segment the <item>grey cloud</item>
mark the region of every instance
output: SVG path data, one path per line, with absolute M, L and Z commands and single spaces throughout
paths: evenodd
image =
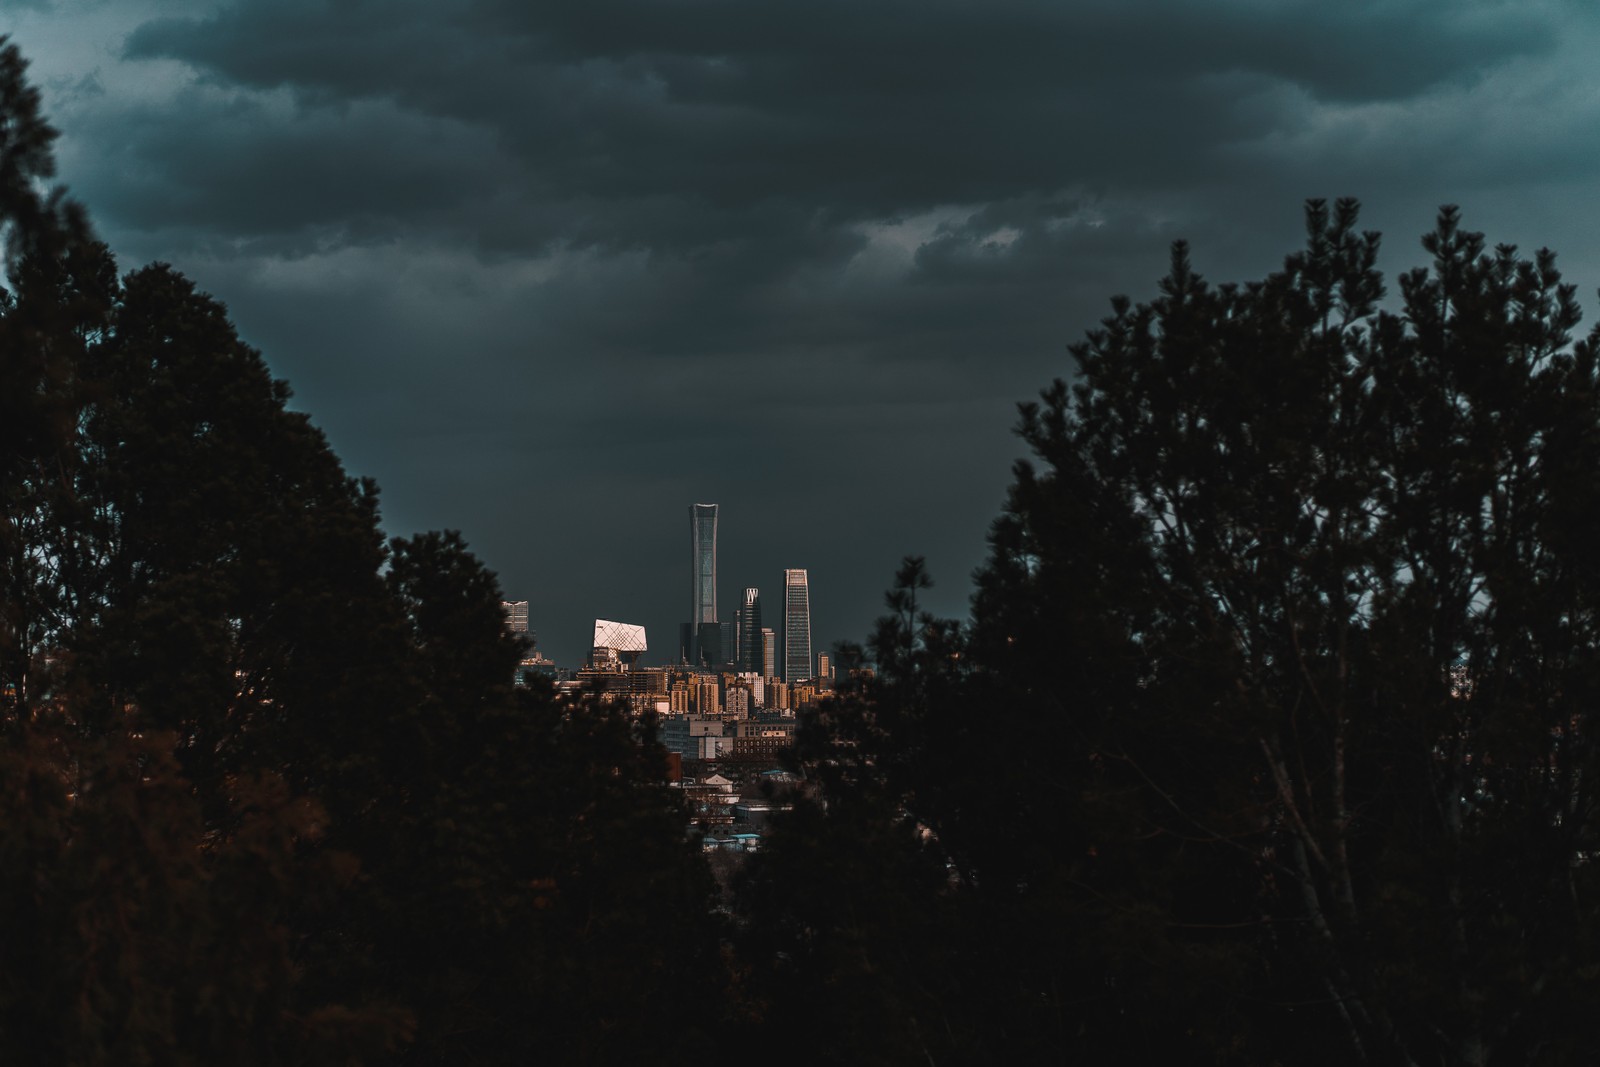
M 1273 84 L 1299 85 L 1311 100 L 1404 99 L 1441 83 L 1468 81 L 1492 63 L 1549 49 L 1555 34 L 1534 12 L 1456 4 L 1132 4 L 778 3 L 754 5 L 723 0 L 677 5 L 634 0 L 533 6 L 490 3 L 367 5 L 261 2 L 238 4 L 206 19 L 148 22 L 127 39 L 127 56 L 184 59 L 228 83 L 294 90 L 308 106 L 372 97 L 488 129 L 522 167 L 524 184 L 547 201 L 619 202 L 666 195 L 691 198 L 715 210 L 739 211 L 776 198 L 827 208 L 845 222 L 912 208 L 1002 198 L 1076 182 L 1134 185 L 1161 181 L 1176 166 L 1220 173 L 1215 149 L 1293 127 L 1302 117 L 1294 107 L 1261 106 Z M 581 239 L 630 243 L 580 213 Z
M 1071 270 L 1072 263 L 1105 248 L 1127 248 L 1127 221 L 1138 227 L 1140 220 L 1117 220 L 1125 225 L 1112 225 L 1095 203 L 1070 198 L 1033 196 L 992 203 L 954 223 L 942 223 L 933 237 L 917 249 L 912 280 L 919 282 L 972 283 L 1015 283 L 1056 277 Z M 1095 240 L 1097 233 L 1110 225 L 1109 240 Z
M 45 84 L 56 103 L 69 106 L 78 105 L 104 97 L 106 92 L 98 71 L 93 71 L 76 76 L 52 78 Z
M 230 242 L 260 251 L 387 239 L 398 230 L 458 226 L 457 213 L 493 192 L 495 153 L 480 133 L 459 124 L 375 105 L 283 114 L 250 95 L 189 92 L 178 99 L 185 119 L 175 124 L 168 113 L 145 108 L 107 114 L 74 130 L 74 138 L 94 144 L 103 166 L 80 184 L 81 192 L 125 227 L 144 230 L 171 228 L 203 234 L 225 234 Z
M 1139 78 L 1164 71 L 1177 78 L 1220 69 L 1258 70 L 1302 83 L 1319 95 L 1342 100 L 1408 95 L 1440 80 L 1462 77 L 1510 54 L 1550 48 L 1554 34 L 1536 15 L 1495 4 L 1365 2 L 1349 4 L 1285 3 L 1086 2 L 1045 5 L 1019 0 L 983 3 L 904 0 L 867 4 L 845 1 L 749 5 L 733 0 L 675 6 L 642 0 L 612 0 L 538 7 L 493 0 L 478 7 L 492 26 L 547 41 L 550 50 L 565 57 L 662 55 L 716 58 L 719 72 L 741 57 L 753 59 L 747 79 L 686 79 L 683 88 L 765 85 L 780 98 L 798 77 L 845 100 L 883 94 L 919 100 L 977 90 L 1014 96 L 1053 87 Z

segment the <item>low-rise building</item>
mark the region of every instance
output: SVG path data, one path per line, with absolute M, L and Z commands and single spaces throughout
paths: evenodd
M 724 722 L 719 717 L 690 714 L 672 714 L 660 721 L 660 739 L 665 748 L 680 755 L 685 760 L 713 760 L 732 750 L 732 738 L 728 736 Z

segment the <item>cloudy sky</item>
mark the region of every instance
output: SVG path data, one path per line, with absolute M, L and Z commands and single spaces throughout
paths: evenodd
M 753 584 L 774 614 L 785 566 L 810 569 L 817 645 L 864 637 L 901 555 L 927 555 L 941 612 L 960 615 L 1015 458 L 1014 405 L 1069 369 L 1064 348 L 1104 315 L 1111 295 L 1151 296 L 1174 238 L 1190 239 L 1197 267 L 1214 281 L 1259 277 L 1296 246 L 1306 197 L 1360 196 L 1366 225 L 1384 232 L 1389 270 L 1423 262 L 1416 240 L 1445 202 L 1494 242 L 1553 247 L 1592 311 L 1600 266 L 1600 9 L 1591 3 L 1277 0 L 438 0 L 0 0 L 0 24 L 27 54 L 58 129 L 60 173 L 128 267 L 166 259 L 219 298 L 354 471 L 380 480 L 389 532 L 458 528 L 530 610 L 542 646 L 567 665 L 582 657 L 594 616 L 642 623 L 663 652 L 689 609 L 688 503 L 720 503 L 722 614 Z

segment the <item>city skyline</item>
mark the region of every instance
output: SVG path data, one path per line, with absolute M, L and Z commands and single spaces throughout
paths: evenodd
M 667 666 L 679 664 L 691 626 L 716 625 L 717 640 L 726 640 L 724 662 L 736 664 L 740 670 L 761 671 L 764 665 L 773 668 L 777 676 L 787 678 L 790 577 L 797 574 L 803 588 L 807 585 L 807 569 L 782 568 L 778 587 L 783 588 L 782 628 L 764 626 L 759 586 L 745 585 L 731 620 L 716 616 L 720 594 L 717 589 L 720 503 L 688 504 L 692 609 L 699 617 L 694 624 L 680 622 L 668 626 L 653 618 L 641 626 L 644 634 L 655 634 L 653 651 L 639 661 L 643 665 Z M 598 628 L 606 613 L 579 605 L 578 612 L 589 620 L 580 634 L 551 630 L 545 621 L 574 611 L 571 605 L 559 608 L 520 598 L 503 602 L 509 629 L 532 636 L 539 651 L 563 668 L 576 668 L 586 661 L 593 646 L 582 635 L 601 632 Z M 647 613 L 637 609 L 653 600 L 653 586 L 671 580 L 666 575 L 649 576 L 642 571 L 635 572 L 634 596 L 606 600 L 609 617 L 647 619 Z M 852 635 L 830 636 L 822 643 L 813 642 L 808 592 L 804 606 L 805 631 L 802 644 L 811 651 L 797 651 L 815 668 L 815 652 L 827 652 L 835 641 L 859 640 Z M 748 650 L 743 644 L 747 628 L 759 638 Z M 777 639 L 774 648 L 765 644 L 769 633 Z

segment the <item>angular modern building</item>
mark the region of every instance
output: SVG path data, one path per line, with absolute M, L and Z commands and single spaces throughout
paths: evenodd
M 686 657 L 691 664 L 709 663 L 719 666 L 723 658 L 721 629 L 718 625 L 716 588 L 717 580 L 717 530 L 718 504 L 692 504 L 689 509 L 692 559 L 692 603 L 689 621 L 685 628 Z
M 601 619 L 596 619 L 594 623 L 591 663 L 597 664 L 603 661 L 614 661 L 625 665 L 629 669 L 636 665 L 639 658 L 647 649 L 646 631 L 642 626 Z
M 786 569 L 785 574 L 784 680 L 790 684 L 810 678 L 812 674 L 812 660 L 808 578 L 806 569 Z
M 592 645 L 596 648 L 609 648 L 619 652 L 640 654 L 648 650 L 645 628 L 641 626 L 596 618 L 594 628 Z

